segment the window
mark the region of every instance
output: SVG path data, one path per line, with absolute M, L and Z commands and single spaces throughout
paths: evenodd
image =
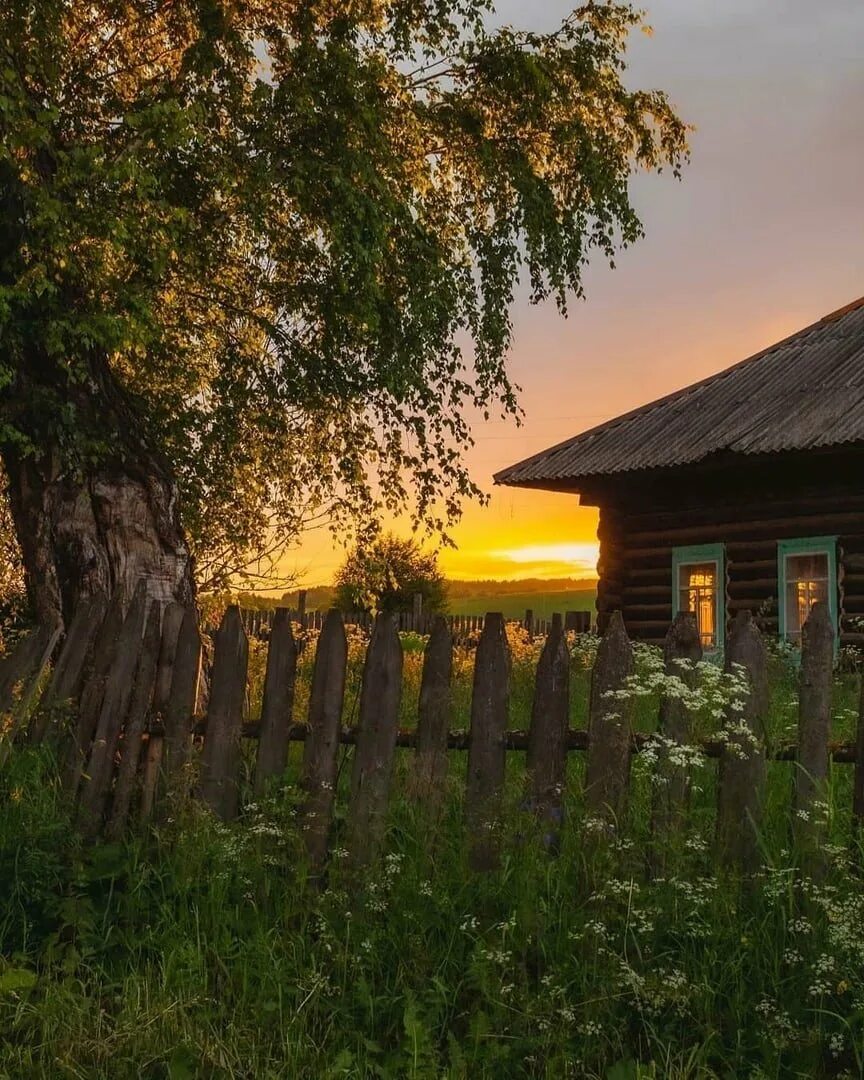
M 778 546 L 778 577 L 780 632 L 785 639 L 795 643 L 800 643 L 802 629 L 814 604 L 820 601 L 827 602 L 833 625 L 837 627 L 836 537 L 816 537 L 797 540 L 781 541 Z
M 695 614 L 703 649 L 708 653 L 723 647 L 725 624 L 725 577 L 723 545 L 704 545 L 699 547 L 677 548 L 673 550 L 673 615 L 687 610 Z

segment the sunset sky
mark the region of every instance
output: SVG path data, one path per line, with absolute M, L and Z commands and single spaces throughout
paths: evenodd
M 649 0 L 644 5 L 654 36 L 636 35 L 630 51 L 630 85 L 666 89 L 681 116 L 696 127 L 691 142 L 693 159 L 680 184 L 670 176 L 636 178 L 632 194 L 647 232 L 644 241 L 619 257 L 615 271 L 597 261 L 586 276 L 587 301 L 574 304 L 566 322 L 552 306 L 532 307 L 523 295 L 516 304 L 511 373 L 522 389 L 525 425 L 491 423 L 476 428 L 476 445 L 467 458 L 476 482 L 491 492 L 494 471 L 611 417 L 721 369 L 864 294 L 864 1 L 854 0 Z M 443 568 L 453 578 L 592 575 L 596 558 L 596 514 L 571 496 L 497 488 L 488 509 L 470 505 L 454 535 L 459 548 L 442 553 Z M 308 537 L 283 567 L 309 585 L 329 581 L 343 554 L 323 532 Z M 536 30 L 552 29 L 574 6 L 564 0 L 499 0 L 499 19 Z

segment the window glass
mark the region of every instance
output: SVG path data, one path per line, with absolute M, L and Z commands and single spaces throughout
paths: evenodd
M 786 622 L 785 630 L 787 638 L 794 641 L 800 640 L 801 632 L 813 605 L 819 601 L 828 603 L 830 567 L 827 552 L 787 555 L 785 559 L 785 600 Z
M 717 642 L 717 605 L 718 567 L 716 562 L 705 562 L 679 565 L 679 599 L 678 610 L 694 612 L 703 648 L 707 649 L 714 648 Z

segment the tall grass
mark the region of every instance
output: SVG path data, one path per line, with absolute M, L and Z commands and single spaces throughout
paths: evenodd
M 400 750 L 385 859 L 365 877 L 352 870 L 341 848 L 346 798 L 340 791 L 330 871 L 322 887 L 308 881 L 294 812 L 300 747 L 293 748 L 287 777 L 233 825 L 221 825 L 191 801 L 171 820 L 116 845 L 84 846 L 76 836 L 49 751 L 16 751 L 0 775 L 0 1076 L 116 1078 L 523 1077 L 858 1077 L 864 1074 L 864 900 L 849 823 L 851 768 L 832 769 L 828 867 L 818 882 L 800 874 L 789 837 L 792 763 L 771 763 L 761 873 L 746 884 L 717 874 L 712 856 L 715 766 L 698 768 L 689 828 L 669 841 L 663 878 L 649 876 L 651 770 L 636 762 L 629 819 L 610 842 L 593 839 L 580 802 L 582 758 L 571 754 L 561 853 L 552 859 L 521 801 L 523 766 L 520 755 L 509 755 L 502 867 L 488 876 L 468 873 L 461 810 L 465 756 L 453 753 L 448 800 L 435 821 L 403 795 L 410 755 Z M 770 737 L 782 740 L 794 718 L 794 672 L 776 660 Z M 533 653 L 528 642 L 514 662 L 514 726 L 526 726 Z M 835 733 L 842 738 L 850 721 L 851 678 L 839 678 Z M 574 711 L 583 725 L 588 657 L 574 659 Z M 656 702 L 640 699 L 638 724 L 650 726 Z M 467 660 L 457 679 L 457 703 L 471 674 Z M 343 788 L 350 768 L 348 748 L 340 781 Z

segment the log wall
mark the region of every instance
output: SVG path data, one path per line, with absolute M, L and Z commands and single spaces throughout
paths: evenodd
M 725 547 L 727 626 L 740 610 L 751 610 L 763 632 L 778 633 L 778 541 L 836 534 L 841 645 L 864 646 L 864 452 L 771 455 L 771 461 L 731 455 L 716 464 L 631 474 L 623 479 L 598 481 L 582 492 L 582 503 L 600 506 L 597 621 L 602 632 L 612 611 L 621 610 L 629 635 L 642 640 L 661 642 L 673 616 L 672 558 L 675 547 L 720 543 Z

